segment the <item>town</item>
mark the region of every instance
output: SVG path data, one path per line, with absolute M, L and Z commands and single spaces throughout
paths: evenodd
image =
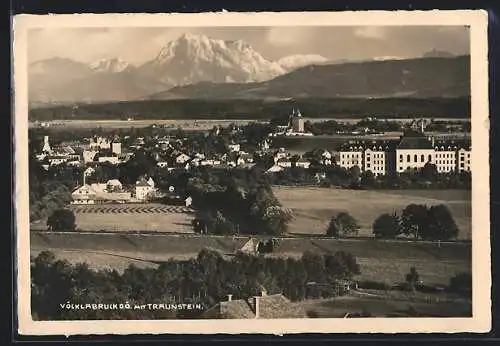
M 335 167 L 347 170 L 358 169 L 360 173 L 365 173 L 380 176 L 417 172 L 429 165 L 433 165 L 438 173 L 471 172 L 471 154 L 470 139 L 435 139 L 434 135 L 427 136 L 424 129 L 424 121 L 418 121 L 417 129 L 408 129 L 398 140 L 348 140 L 339 144 L 336 150 L 317 149 L 300 155 L 288 151 L 284 148 L 272 148 L 273 137 L 286 134 L 297 135 L 304 134 L 304 119 L 298 111 L 293 110 L 288 126 L 277 125 L 266 137 L 261 135 L 257 148 L 249 148 L 248 139 L 243 137 L 241 128 L 235 127 L 230 129 L 215 127 L 204 140 L 208 142 L 225 136 L 226 144 L 214 150 L 207 151 L 195 149 L 195 144 L 199 147 L 205 144 L 194 143 L 185 137 L 180 138 L 170 134 L 148 138 L 146 142 L 144 137 L 132 138 L 128 135 L 121 137 L 116 135 L 111 138 L 98 136 L 87 138 L 74 139 L 69 143 L 62 142 L 57 145 L 51 145 L 49 135 L 43 136 L 43 143 L 35 156 L 45 170 L 55 167 L 69 167 L 78 168 L 81 175 L 77 185 L 72 193 L 72 204 L 127 203 L 144 203 L 173 192 L 175 186 L 170 186 L 168 191 L 159 191 L 152 176 L 142 176 L 132 185 L 124 186 L 117 175 L 105 181 L 95 181 L 95 171 L 105 167 L 123 165 L 139 151 L 146 152 L 153 159 L 158 169 L 167 172 L 186 170 L 202 166 L 217 169 L 250 169 L 257 164 L 265 168 L 265 172 L 270 175 L 296 168 L 301 168 L 306 170 L 314 168 L 314 178 L 318 181 L 325 178 L 328 168 Z M 186 208 L 191 205 L 191 198 L 184 195 Z

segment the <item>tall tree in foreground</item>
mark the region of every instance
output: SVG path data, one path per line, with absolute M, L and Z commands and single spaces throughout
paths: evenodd
M 346 212 L 341 212 L 336 216 L 332 218 L 327 229 L 327 235 L 331 237 L 343 237 L 347 236 L 356 235 L 359 233 L 360 228 L 355 218 Z
M 373 233 L 376 238 L 385 239 L 393 239 L 397 237 L 401 233 L 401 229 L 399 217 L 395 214 L 390 214 L 386 213 L 381 215 L 374 221 L 373 226 Z

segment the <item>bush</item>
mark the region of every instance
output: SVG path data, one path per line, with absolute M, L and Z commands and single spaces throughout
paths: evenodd
M 51 214 L 47 220 L 47 225 L 50 230 L 55 231 L 74 231 L 76 228 L 76 222 L 75 224 L 76 219 L 74 214 L 72 210 L 66 209 L 58 209 Z

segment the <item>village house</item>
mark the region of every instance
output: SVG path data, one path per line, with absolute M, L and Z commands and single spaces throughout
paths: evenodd
M 229 152 L 239 152 L 240 150 L 240 144 L 232 143 L 230 144 L 228 144 L 228 148 Z
M 122 183 L 117 179 L 110 179 L 106 184 L 106 190 L 109 192 L 117 192 L 122 190 L 123 188 Z
M 93 150 L 89 151 L 88 150 L 84 150 L 83 153 L 83 159 L 84 163 L 93 162 L 95 158 L 95 157 L 98 153 L 98 152 Z
M 276 161 L 276 165 L 283 168 L 288 168 L 292 167 L 292 161 L 290 159 L 286 158 L 281 158 L 277 160 Z
M 98 160 L 99 163 L 109 163 L 115 165 L 119 164 L 120 162 L 119 158 L 116 156 L 106 156 L 102 157 L 99 157 Z
M 155 184 L 152 178 L 151 177 L 147 180 L 143 177 L 136 182 L 135 187 L 135 191 L 134 195 L 137 200 L 141 201 L 145 201 L 151 198 L 154 194 L 156 190 L 155 188 Z
M 268 169 L 267 168 L 266 173 L 275 173 L 283 171 L 284 168 L 280 166 L 275 164 L 276 165 L 274 165 Z
M 271 319 L 304 318 L 308 318 L 307 313 L 303 307 L 298 304 L 293 303 L 282 294 L 274 294 L 270 295 L 263 289 L 260 296 L 256 296 L 246 299 L 232 299 L 232 295 L 229 293 L 227 301 L 222 301 L 203 313 L 202 317 L 209 319 Z
M 184 164 L 190 160 L 191 160 L 191 157 L 183 153 L 177 156 L 176 156 L 175 160 L 177 164 Z
M 131 196 L 130 192 L 108 192 L 106 188 L 102 188 L 102 185 L 106 186 L 106 184 L 94 184 L 90 185 L 84 185 L 75 189 L 72 193 L 72 199 L 71 204 L 93 204 L 116 203 L 127 203 L 131 201 Z
M 311 163 L 307 159 L 303 158 L 301 158 L 295 162 L 295 166 L 298 167 L 308 169 Z

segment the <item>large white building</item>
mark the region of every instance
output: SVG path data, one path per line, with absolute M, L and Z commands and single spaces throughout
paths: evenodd
M 387 174 L 388 168 L 388 146 L 384 143 L 367 143 L 357 142 L 344 145 L 340 149 L 338 155 L 339 158 L 337 163 L 341 168 L 350 169 L 355 166 L 359 167 L 362 172 L 370 171 L 375 175 L 383 175 Z
M 435 151 L 431 141 L 426 137 L 422 135 L 412 135 L 410 136 L 404 136 L 400 141 L 396 149 L 396 173 L 402 173 L 408 171 L 413 171 L 421 169 L 428 163 L 434 163 Z

